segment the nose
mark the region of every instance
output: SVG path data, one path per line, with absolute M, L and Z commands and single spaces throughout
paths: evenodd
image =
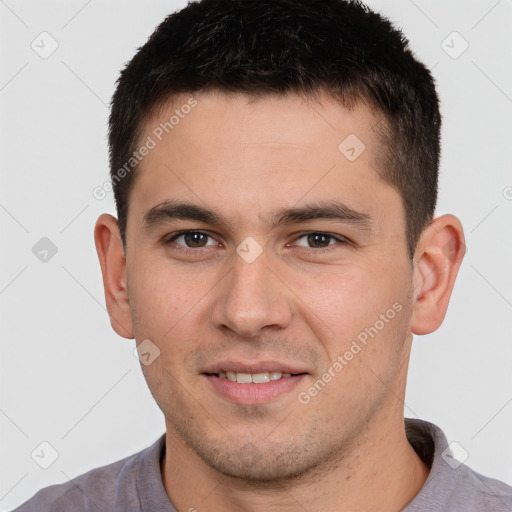
M 234 332 L 240 337 L 252 338 L 261 334 L 263 330 L 270 328 L 277 329 L 282 329 L 289 325 L 292 317 L 292 307 L 290 291 L 279 277 L 278 273 L 270 268 L 270 261 L 263 252 L 255 261 L 249 263 L 238 255 L 234 255 L 234 262 L 231 271 L 219 284 L 216 290 L 217 298 L 212 315 L 212 320 L 217 328 Z

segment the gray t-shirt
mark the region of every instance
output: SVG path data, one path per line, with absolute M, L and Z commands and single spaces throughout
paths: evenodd
M 165 449 L 165 435 L 162 435 L 153 445 L 138 453 L 114 463 L 92 470 L 65 483 L 44 488 L 13 512 L 177 512 L 166 493 L 161 477 L 160 465 Z M 512 512 L 512 487 L 493 479 L 480 475 L 451 457 L 446 438 L 437 426 L 421 420 L 405 419 L 407 438 L 418 454 L 431 468 L 430 474 L 421 491 L 403 512 Z M 198 510 L 206 510 L 203 504 L 192 504 Z

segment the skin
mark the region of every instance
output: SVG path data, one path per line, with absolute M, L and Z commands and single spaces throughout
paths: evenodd
M 464 239 L 461 223 L 452 214 L 438 217 L 423 231 L 412 262 L 407 253 L 403 205 L 399 193 L 380 178 L 378 155 L 385 151 L 373 130 L 377 120 L 363 102 L 348 110 L 323 93 L 317 103 L 297 96 L 251 98 L 243 94 L 210 93 L 193 96 L 199 103 L 141 162 L 129 203 L 126 255 L 123 250 L 116 219 L 104 213 L 96 222 L 95 239 L 103 276 L 107 307 L 116 333 L 139 343 L 149 338 L 161 354 L 142 369 L 152 394 L 165 415 L 167 452 L 161 468 L 165 489 L 178 510 L 249 511 L 400 511 L 418 494 L 430 472 L 407 441 L 404 428 L 404 398 L 412 335 L 433 332 L 442 323 L 463 253 Z M 203 373 L 208 366 L 225 360 L 245 362 L 270 360 L 290 364 L 306 373 L 293 389 L 261 404 L 237 404 L 217 392 Z M 271 224 L 272 212 L 338 200 L 369 217 L 368 229 L 345 220 L 323 218 Z M 349 348 L 363 330 L 374 325 L 396 303 L 402 308 L 306 405 L 298 400 Z M 170 219 L 147 228 L 142 219 L 151 208 L 169 199 L 211 209 L 224 221 L 220 224 L 188 219 Z M 183 95 L 148 119 L 142 141 L 190 97 Z M 349 161 L 337 148 L 349 134 L 355 134 L 367 147 L 355 161 Z M 235 250 L 249 236 L 257 241 L 263 252 L 250 264 Z M 198 236 L 204 247 L 186 247 L 186 238 L 168 239 L 183 230 L 199 230 L 212 237 Z M 332 238 L 307 239 L 311 232 L 327 233 Z

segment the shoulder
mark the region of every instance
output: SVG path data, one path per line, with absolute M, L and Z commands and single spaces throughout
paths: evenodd
M 406 418 L 406 432 L 409 441 L 419 455 L 431 469 L 429 476 L 420 492 L 405 510 L 409 512 L 418 512 L 426 510 L 449 512 L 473 512 L 487 510 L 495 512 L 512 512 L 512 487 L 500 481 L 481 475 L 455 458 L 444 434 L 440 428 L 431 423 L 421 420 Z
M 138 468 L 141 457 L 150 453 L 159 447 L 163 438 L 159 438 L 152 446 L 132 455 L 107 465 L 93 469 L 66 482 L 43 488 L 27 501 L 11 512 L 104 512 L 115 509 L 121 490 L 124 498 L 129 497 L 132 505 L 138 505 L 132 510 L 140 510 L 136 481 Z
M 30 499 L 12 512 L 53 512 L 76 511 L 99 512 L 106 503 L 111 502 L 115 491 L 115 484 L 121 471 L 127 466 L 133 466 L 135 456 L 102 467 L 93 469 L 64 483 L 49 486 L 40 490 Z
M 461 503 L 471 503 L 473 507 L 477 506 L 482 510 L 491 510 L 495 512 L 510 512 L 512 509 L 512 487 L 502 482 L 492 478 L 484 476 L 463 464 L 455 471 L 459 471 L 457 492 L 454 492 L 451 498 L 454 504 Z

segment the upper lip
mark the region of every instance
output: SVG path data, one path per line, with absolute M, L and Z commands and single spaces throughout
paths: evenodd
M 244 363 L 239 361 L 223 361 L 209 366 L 201 373 L 213 374 L 217 374 L 223 371 L 230 371 L 238 373 L 256 374 L 269 372 L 278 372 L 296 374 L 309 373 L 299 365 L 276 361 L 265 361 Z

